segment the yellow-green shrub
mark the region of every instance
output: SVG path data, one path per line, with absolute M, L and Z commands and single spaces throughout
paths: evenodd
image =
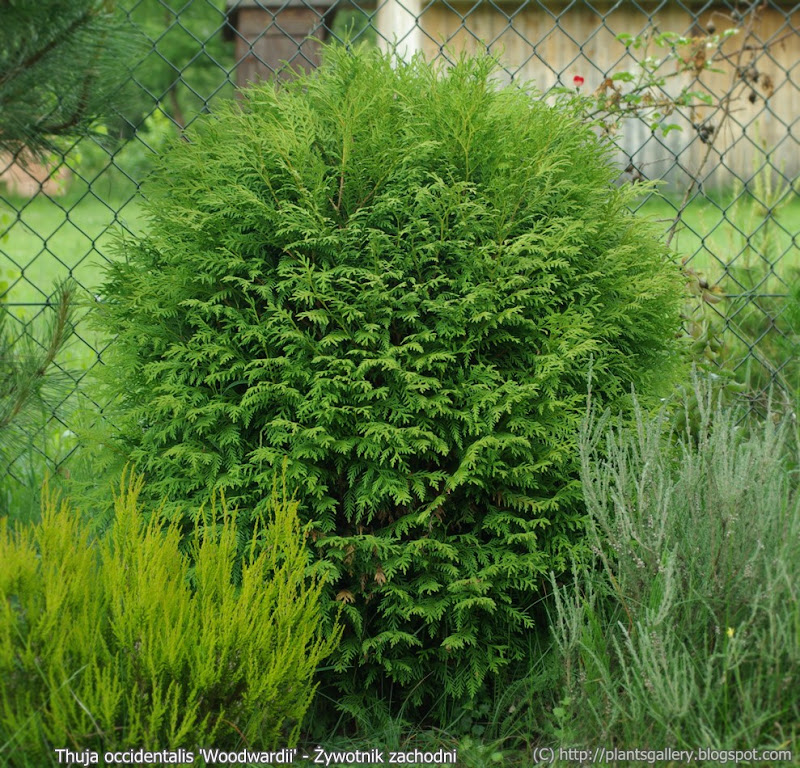
M 305 578 L 306 553 L 294 505 L 274 497 L 273 518 L 262 532 L 257 555 L 251 546 L 235 585 L 231 577 L 238 551 L 233 517 L 223 506 L 214 523 L 196 527 L 189 554 L 180 552 L 178 531 L 154 519 L 146 525 L 137 501 L 143 482 L 132 479 L 123 482 L 115 507 L 115 524 L 106 538 L 93 541 L 69 506 L 46 493 L 41 524 L 13 530 L 1 519 L 0 528 L 0 763 L 41 765 L 52 760 L 55 748 L 108 750 L 145 747 L 149 749 L 250 746 L 266 749 L 292 743 L 315 690 L 311 680 L 315 667 L 338 643 L 338 633 L 323 639 L 318 630 L 320 584 Z

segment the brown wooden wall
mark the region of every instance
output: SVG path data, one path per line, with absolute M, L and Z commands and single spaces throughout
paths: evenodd
M 329 8 L 325 5 L 316 7 L 310 0 L 308 4 L 295 2 L 269 10 L 252 7 L 244 7 L 236 11 L 230 20 L 238 33 L 235 37 L 236 77 L 238 85 L 243 86 L 271 76 L 277 72 L 282 80 L 290 74 L 283 62 L 289 62 L 289 69 L 309 70 L 319 64 L 321 42 L 326 39 L 325 14 Z

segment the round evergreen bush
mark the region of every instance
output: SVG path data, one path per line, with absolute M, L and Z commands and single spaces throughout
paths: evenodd
M 572 111 L 550 108 L 522 90 L 495 86 L 492 59 L 461 60 L 445 72 L 418 60 L 395 66 L 379 53 L 330 48 L 321 69 L 280 88 L 262 84 L 195 124 L 146 185 L 147 234 L 126 241 L 102 291 L 99 324 L 117 336 L 106 372 L 117 399 L 117 447 L 145 473 L 150 491 L 177 504 L 202 500 L 219 487 L 250 521 L 265 507 L 275 472 L 286 462 L 286 476 L 312 529 L 314 567 L 328 575 L 330 607 L 342 603 L 348 627 L 336 661 L 343 690 L 363 691 L 382 681 L 400 685 L 410 701 L 475 694 L 486 677 L 522 654 L 537 592 L 549 570 L 561 571 L 581 551 L 583 514 L 577 472 L 577 433 L 587 405 L 587 372 L 592 366 L 592 399 L 601 406 L 619 403 L 633 387 L 644 397 L 673 381 L 681 294 L 679 275 L 651 226 L 630 214 L 631 189 L 616 187 L 608 150 Z

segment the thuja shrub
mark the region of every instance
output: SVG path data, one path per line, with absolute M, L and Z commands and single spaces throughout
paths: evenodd
M 155 517 L 145 525 L 138 500 L 142 480 L 123 480 L 111 533 L 104 538 L 92 541 L 83 522 L 67 505 L 46 494 L 41 523 L 13 528 L 0 518 L 0 751 L 3 766 L 44 765 L 56 762 L 54 749 L 84 750 L 171 749 L 204 747 L 270 749 L 294 743 L 315 689 L 312 678 L 316 666 L 334 647 L 339 631 L 324 637 L 319 628 L 321 583 L 307 580 L 307 554 L 294 505 L 273 499 L 273 519 L 261 533 L 266 543 L 244 558 L 237 583 L 232 579 L 239 550 L 232 516 L 223 508 L 194 530 L 190 555 L 180 552 L 177 526 L 166 526 Z
M 107 371 L 118 409 L 116 447 L 148 476 L 150 492 L 168 499 L 205 498 L 215 487 L 256 516 L 276 467 L 286 459 L 288 480 L 311 526 L 316 567 L 329 578 L 328 600 L 343 603 L 348 627 L 335 663 L 345 690 L 365 690 L 378 681 L 400 684 L 407 702 L 475 694 L 484 679 L 524 652 L 523 630 L 534 625 L 530 608 L 545 573 L 561 570 L 580 547 L 583 517 L 577 468 L 577 430 L 586 406 L 587 372 L 591 364 L 593 397 L 602 405 L 618 403 L 632 387 L 648 395 L 670 382 L 677 360 L 675 339 L 681 296 L 678 275 L 653 228 L 629 213 L 632 190 L 615 186 L 608 150 L 573 113 L 550 108 L 520 89 L 495 87 L 492 59 L 462 59 L 446 71 L 416 60 L 394 66 L 377 52 L 330 49 L 319 70 L 282 87 L 261 84 L 197 123 L 168 154 L 146 187 L 147 234 L 126 240 L 103 288 L 98 325 L 116 335 Z

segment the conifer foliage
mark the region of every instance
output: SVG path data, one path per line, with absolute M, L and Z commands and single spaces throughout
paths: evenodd
M 53 149 L 53 139 L 82 135 L 89 131 L 94 121 L 113 112 L 111 108 L 128 73 L 126 65 L 136 46 L 131 43 L 136 33 L 117 10 L 112 0 L 0 0 L 0 152 L 19 153 L 23 148 L 35 152 Z
M 30 434 L 36 431 L 37 414 L 50 413 L 63 404 L 68 395 L 69 378 L 55 366 L 57 357 L 71 338 L 73 332 L 74 302 L 77 288 L 73 282 L 65 281 L 56 286 L 50 304 L 54 311 L 37 318 L 38 332 L 35 336 L 27 333 L 17 336 L 8 329 L 9 312 L 0 300 L 0 472 L 6 474 L 16 458 L 23 453 Z M 7 513 L 4 505 L 0 505 L 0 511 Z M 0 282 L 0 291 L 7 286 Z
M 224 504 L 205 516 L 218 524 L 195 528 L 190 557 L 180 552 L 178 527 L 156 519 L 144 526 L 138 501 L 142 478 L 122 477 L 111 534 L 94 540 L 78 514 L 52 494 L 45 494 L 41 523 L 13 528 L 0 517 L 0 755 L 0 764 L 11 767 L 55 764 L 55 749 L 89 750 L 172 749 L 216 746 L 221 749 L 273 750 L 296 743 L 301 722 L 314 693 L 313 671 L 335 646 L 341 630 L 320 634 L 320 583 L 305 579 L 303 566 L 307 558 L 295 506 L 272 493 L 270 522 L 261 533 L 270 543 L 256 554 L 251 548 L 242 565 L 238 587 L 231 580 L 237 557 L 236 530 Z
M 216 486 L 243 510 L 255 514 L 281 463 L 312 529 L 316 567 L 330 578 L 329 599 L 344 604 L 349 627 L 336 660 L 344 689 L 365 690 L 378 681 L 400 683 L 414 700 L 475 694 L 486 677 L 520 654 L 535 592 L 550 569 L 561 570 L 580 548 L 582 519 L 577 472 L 577 428 L 586 406 L 588 367 L 593 365 L 592 397 L 603 406 L 670 381 L 681 292 L 678 276 L 652 229 L 629 213 L 630 191 L 614 186 L 607 150 L 575 114 L 550 108 L 521 89 L 496 87 L 492 59 L 462 59 L 445 72 L 420 60 L 398 65 L 376 52 L 330 49 L 320 70 L 285 86 L 262 85 L 193 126 L 186 141 L 175 146 L 145 189 L 150 228 L 144 237 L 125 242 L 104 288 L 98 323 L 118 336 L 107 371 L 118 405 L 118 446 L 146 474 L 151 491 L 176 501 L 206 496 Z

